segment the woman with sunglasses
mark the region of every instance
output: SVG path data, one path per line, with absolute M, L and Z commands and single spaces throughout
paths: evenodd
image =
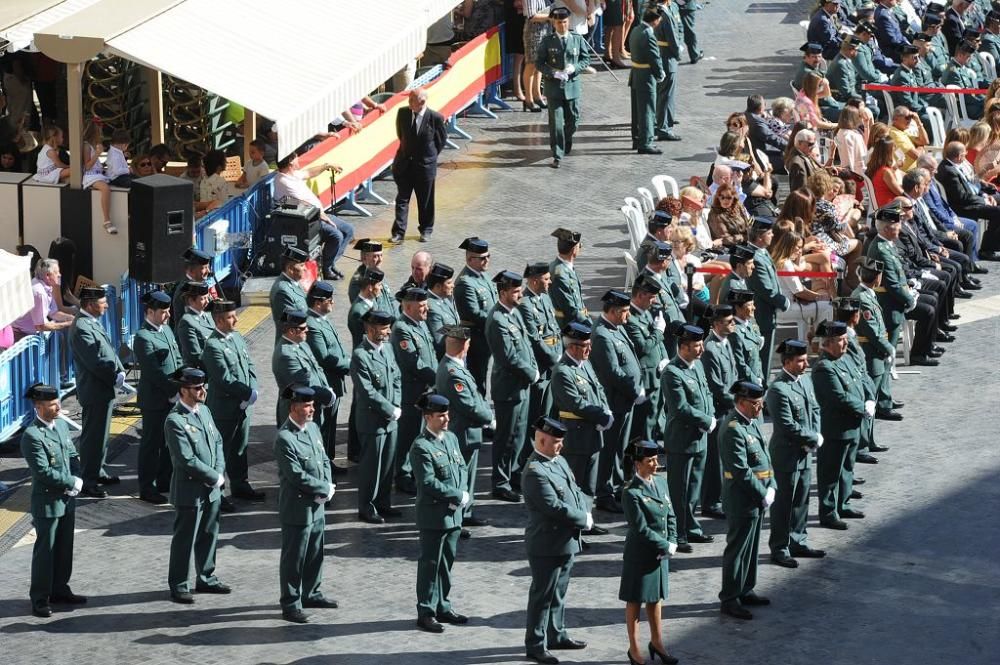
M 744 244 L 747 240 L 747 233 L 752 219 L 749 213 L 739 200 L 735 187 L 731 184 L 726 184 L 719 187 L 713 198 L 711 208 L 708 215 L 708 224 L 714 239 L 721 241 L 721 245 L 727 250 L 735 245 Z

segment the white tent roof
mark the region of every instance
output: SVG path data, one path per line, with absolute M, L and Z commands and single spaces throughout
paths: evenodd
M 19 256 L 0 249 L 0 327 L 6 326 L 22 316 L 33 306 L 33 299 L 30 272 L 31 256 Z
M 9 42 L 5 49 L 11 52 L 28 48 L 33 46 L 34 33 L 43 30 L 49 26 L 99 1 L 100 0 L 2 0 L 11 4 L 4 15 L 0 15 L 0 38 Z

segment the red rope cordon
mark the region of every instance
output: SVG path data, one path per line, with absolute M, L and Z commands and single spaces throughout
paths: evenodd
M 811 278 L 834 278 L 838 276 L 836 272 L 806 271 L 783 271 L 777 271 L 778 276 L 793 276 Z M 705 267 L 696 269 L 698 273 L 714 274 L 719 275 L 728 275 L 731 271 L 723 268 Z
M 862 86 L 864 90 L 877 91 L 902 92 L 933 93 L 975 94 L 987 94 L 989 89 L 961 88 L 927 87 L 901 86 L 868 83 Z

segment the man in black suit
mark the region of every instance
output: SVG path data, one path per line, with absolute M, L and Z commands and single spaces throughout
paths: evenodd
M 416 194 L 418 209 L 418 225 L 421 242 L 426 242 L 433 230 L 434 220 L 434 192 L 438 155 L 444 149 L 447 138 L 444 116 L 426 107 L 427 93 L 423 88 L 417 88 L 409 92 L 408 107 L 399 109 L 396 120 L 396 130 L 399 146 L 392 164 L 392 174 L 398 190 L 395 202 L 395 217 L 392 229 L 391 242 L 398 244 L 403 241 L 407 225 L 408 211 L 411 195 Z
M 785 167 L 783 161 L 783 154 L 787 146 L 787 140 L 773 131 L 767 122 L 764 109 L 765 102 L 763 96 L 755 94 L 748 97 L 745 115 L 748 125 L 750 142 L 754 148 L 765 152 L 774 168 L 775 173 L 785 173 Z
M 945 14 L 942 32 L 945 36 L 948 45 L 949 55 L 954 55 L 958 45 L 963 39 L 963 35 L 965 27 L 963 17 L 972 3 L 971 0 L 955 0 Z
M 938 167 L 936 177 L 944 189 L 948 203 L 960 216 L 975 219 L 987 219 L 989 223 L 983 238 L 980 250 L 981 258 L 993 257 L 994 253 L 1000 251 L 1000 209 L 991 196 L 987 197 L 989 190 L 996 191 L 992 186 L 983 186 L 978 182 L 972 182 L 961 172 L 960 167 L 966 160 L 966 146 L 958 141 L 946 144 L 942 161 Z

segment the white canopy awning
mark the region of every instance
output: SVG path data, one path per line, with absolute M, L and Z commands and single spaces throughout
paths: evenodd
M 25 49 L 33 46 L 34 33 L 41 31 L 54 24 L 99 1 L 100 0 L 3 0 L 3 4 L 10 2 L 9 6 L 4 7 L 4 12 L 0 17 L 0 39 L 9 43 L 4 48 L 9 52 Z
M 32 308 L 33 304 L 30 270 L 31 256 L 19 256 L 0 249 L 0 327 L 6 326 L 18 319 Z
M 94 3 L 36 36 L 39 48 L 61 62 L 99 45 L 119 55 L 187 81 L 233 101 L 277 122 L 281 154 L 287 154 L 318 132 L 326 130 L 326 124 L 395 73 L 425 48 L 426 28 L 457 5 L 459 0 L 401 0 L 390 4 L 341 0 L 295 0 L 277 5 L 271 0 L 131 0 L 125 8 L 120 0 L 90 0 Z M 79 36 L 77 45 L 67 43 L 74 36 Z M 151 10 L 146 16 L 138 17 L 148 6 Z M 61 58 L 49 51 L 66 53 Z

